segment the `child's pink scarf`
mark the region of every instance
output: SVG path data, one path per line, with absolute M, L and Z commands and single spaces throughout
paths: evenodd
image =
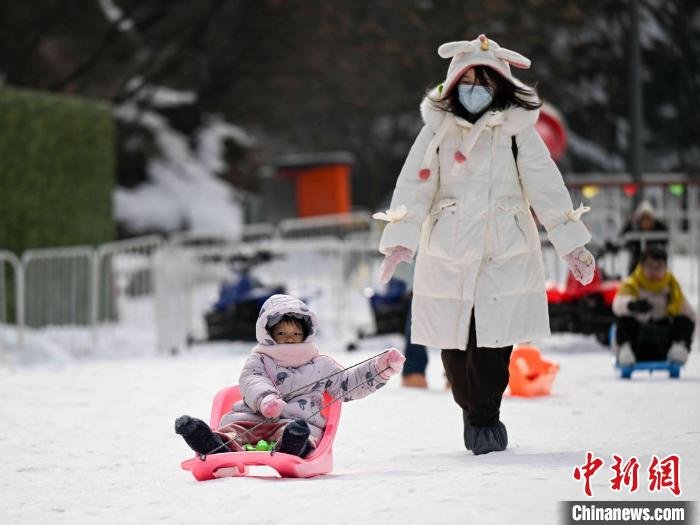
M 301 343 L 297 344 L 285 344 L 263 345 L 257 345 L 252 351 L 263 354 L 268 356 L 281 366 L 286 367 L 298 367 L 305 364 L 319 354 L 318 348 L 312 343 Z

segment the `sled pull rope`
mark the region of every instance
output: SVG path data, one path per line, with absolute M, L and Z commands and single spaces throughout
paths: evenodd
M 285 398 L 291 397 L 295 394 L 316 384 L 322 381 L 326 382 L 325 381 L 335 376 L 360 365 L 364 363 L 372 360 L 388 352 L 388 350 L 386 350 L 376 355 L 375 355 L 348 367 L 344 368 L 325 377 L 323 377 L 313 382 L 298 388 L 288 393 L 281 397 L 282 400 L 287 401 Z
M 367 383 L 374 380 L 374 378 L 378 376 L 385 371 L 390 369 L 392 367 L 388 367 L 374 374 L 346 392 L 345 395 L 346 395 Z M 315 412 L 310 415 L 303 420 L 308 422 L 308 421 L 323 410 L 328 407 L 335 403 L 340 401 L 340 398 L 333 398 L 330 402 L 322 406 Z M 274 449 L 269 452 L 271 456 L 275 451 Z M 352 366 L 358 366 L 356 365 L 363 363 L 361 362 Z
M 325 381 L 330 378 L 345 371 L 349 370 L 366 362 L 374 359 L 388 352 L 386 349 L 385 351 L 341 370 L 299 388 L 285 395 L 282 398 L 303 390 L 321 381 Z M 220 445 L 210 451 L 206 454 L 200 455 L 200 459 L 204 459 L 208 455 L 212 454 L 235 440 L 242 447 L 241 436 L 237 435 L 224 443 L 224 445 Z M 383 370 L 379 371 L 346 392 L 347 394 L 362 386 L 390 368 L 388 367 Z M 333 398 L 332 401 L 322 406 L 315 412 L 303 420 L 307 421 L 334 403 L 339 401 L 339 398 Z M 250 433 L 260 426 L 274 420 L 276 418 L 268 418 L 263 421 L 250 428 L 245 430 L 245 433 Z
M 382 373 L 390 369 L 392 367 L 388 367 L 372 375 L 368 378 L 349 390 L 345 393 L 346 395 L 367 383 L 374 380 L 374 378 L 378 376 Z M 306 422 L 326 408 L 339 401 L 340 401 L 340 398 L 333 398 L 330 402 L 322 406 L 315 412 L 306 418 L 305 417 Z

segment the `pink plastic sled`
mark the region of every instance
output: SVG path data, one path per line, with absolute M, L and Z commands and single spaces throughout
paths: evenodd
M 336 402 L 321 411 L 326 418 L 327 423 L 325 431 L 316 449 L 305 458 L 277 452 L 273 453 L 257 451 L 247 452 L 233 452 L 209 455 L 202 459 L 198 456 L 181 462 L 181 469 L 189 470 L 198 481 L 230 476 L 246 476 L 249 472 L 249 466 L 267 466 L 273 468 L 283 477 L 307 478 L 332 472 L 332 447 L 339 421 L 342 403 Z M 211 428 L 217 428 L 222 416 L 231 410 L 232 405 L 242 398 L 238 385 L 222 389 L 216 395 L 213 402 L 210 423 Z M 333 399 L 328 393 L 324 393 L 323 404 L 328 405 Z

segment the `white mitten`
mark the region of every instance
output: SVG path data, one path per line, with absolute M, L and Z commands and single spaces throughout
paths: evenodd
M 411 263 L 413 256 L 411 250 L 402 246 L 398 246 L 391 248 L 391 251 L 382 262 L 380 268 L 380 275 L 379 279 L 382 284 L 386 283 L 390 280 L 398 265 L 402 262 Z
M 581 284 L 586 285 L 590 283 L 593 279 L 595 267 L 595 260 L 593 256 L 585 247 L 582 246 L 575 249 L 571 252 L 563 256 L 563 258 L 567 263 L 571 272 L 574 276 Z

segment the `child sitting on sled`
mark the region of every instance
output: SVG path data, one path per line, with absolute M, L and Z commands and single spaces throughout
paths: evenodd
M 616 341 L 618 345 L 618 364 L 623 365 L 631 365 L 638 361 L 661 361 L 665 360 L 682 364 L 686 362 L 690 349 L 694 327 L 695 313 L 684 296 L 679 284 L 667 267 L 667 254 L 662 248 L 652 245 L 645 250 L 633 272 L 622 284 L 613 302 L 612 309 L 617 318 Z
M 303 301 L 287 295 L 273 295 L 262 306 L 256 325 L 257 344 L 241 370 L 239 382 L 242 399 L 233 405 L 232 411 L 223 416 L 215 432 L 204 421 L 184 415 L 175 420 L 175 429 L 195 452 L 203 455 L 245 450 L 244 444 L 254 444 L 261 440 L 274 441 L 276 451 L 303 457 L 310 453 L 322 437 L 326 422 L 322 412 L 324 390 L 339 402 L 360 399 L 383 387 L 391 376 L 401 371 L 405 358 L 397 349 L 392 348 L 374 358 L 346 370 L 328 356 L 321 355 L 312 340 L 318 329 L 317 317 Z

